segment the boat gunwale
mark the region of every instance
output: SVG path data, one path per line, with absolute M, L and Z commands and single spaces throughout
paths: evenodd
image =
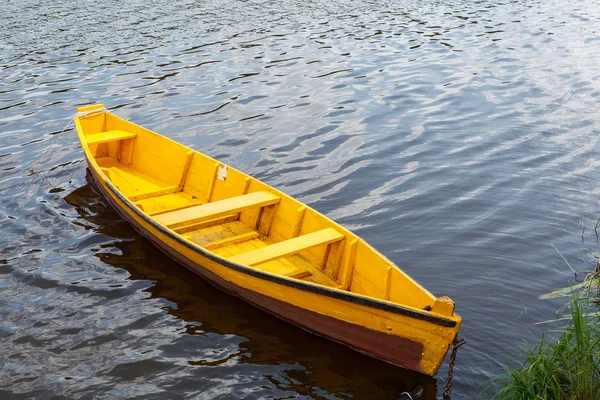
M 241 299 L 257 308 L 316 335 L 350 348 L 358 352 L 387 363 L 431 376 L 435 375 L 441 365 L 441 361 L 433 370 L 426 370 L 421 367 L 421 360 L 424 342 L 408 338 L 402 335 L 389 335 L 403 342 L 399 347 L 394 346 L 391 352 L 401 349 L 410 348 L 406 341 L 421 346 L 419 352 L 420 357 L 415 358 L 416 363 L 412 364 L 407 360 L 405 352 L 400 358 L 390 359 L 387 354 L 368 350 L 361 345 L 357 345 L 346 341 L 347 334 L 342 339 L 329 331 L 323 331 L 321 327 L 315 328 L 309 326 L 297 318 L 291 318 L 285 313 L 267 306 L 264 302 L 260 302 L 247 296 L 256 296 L 260 299 L 269 299 L 268 301 L 306 313 L 320 320 L 324 319 L 335 320 L 353 330 L 362 329 L 369 332 L 369 335 L 388 335 L 389 333 L 370 328 L 360 324 L 336 318 L 327 314 L 321 314 L 317 312 L 285 301 L 285 300 L 273 298 L 262 293 L 240 286 L 233 282 L 227 280 L 216 272 L 203 267 L 163 241 L 157 236 L 150 233 L 149 228 L 129 216 L 124 208 L 118 206 L 116 199 L 110 198 L 109 194 L 94 175 L 90 171 L 90 179 L 119 215 L 131 224 L 134 229 L 144 236 L 155 246 L 170 258 L 198 275 L 217 288 Z M 238 288 L 239 292 L 232 292 L 228 287 Z M 446 350 L 442 359 L 446 356 Z
M 171 239 L 206 258 L 223 266 L 248 275 L 271 282 L 344 301 L 393 313 L 432 323 L 440 326 L 452 328 L 458 324 L 456 320 L 434 315 L 394 303 L 380 300 L 355 293 L 293 279 L 232 262 L 209 251 L 194 243 L 187 240 L 163 226 L 157 223 L 134 205 L 108 180 L 101 179 L 112 193 L 141 219 L 152 227 Z

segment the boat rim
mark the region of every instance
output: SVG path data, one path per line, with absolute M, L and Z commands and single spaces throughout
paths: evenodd
M 457 321 L 453 319 L 443 317 L 388 301 L 383 301 L 358 294 L 307 282 L 298 281 L 293 279 L 232 262 L 211 252 L 206 250 L 192 242 L 187 241 L 177 234 L 157 223 L 136 207 L 107 179 L 101 179 L 107 187 L 126 207 L 150 226 L 178 243 L 223 266 L 251 276 L 293 288 L 349 302 L 355 304 L 417 319 L 445 327 L 456 327 Z M 95 169 L 94 174 L 97 178 L 101 178 Z M 91 164 L 97 167 L 97 163 L 93 160 Z M 90 162 L 86 154 L 86 160 Z

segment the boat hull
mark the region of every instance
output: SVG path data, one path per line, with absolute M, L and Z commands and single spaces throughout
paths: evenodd
M 205 266 L 214 265 L 215 261 L 196 253 L 199 258 L 191 260 L 168 243 L 176 238 L 163 238 L 148 224 L 141 220 L 137 210 L 121 200 L 119 194 L 95 173 L 93 164 L 88 161 L 89 169 L 95 183 L 110 205 L 141 234 L 172 259 L 201 276 L 214 286 L 290 323 L 298 326 L 310 332 L 337 342 L 369 356 L 400 367 L 431 375 L 436 373 L 440 363 L 424 363 L 424 358 L 427 354 L 427 350 L 422 342 L 404 337 L 370 329 L 364 326 L 345 321 L 264 295 L 229 281 Z M 315 294 L 314 303 L 328 301 Z M 443 360 L 446 351 L 439 355 Z
M 454 313 L 454 304 L 447 296 L 437 298 L 356 235 L 311 208 L 258 180 L 156 133 L 106 112 L 101 104 L 77 109 L 80 113 L 75 119 L 78 135 L 92 177 L 101 193 L 125 220 L 171 258 L 208 280 L 212 284 L 282 319 L 380 360 L 430 375 L 435 375 L 459 329 L 462 319 Z

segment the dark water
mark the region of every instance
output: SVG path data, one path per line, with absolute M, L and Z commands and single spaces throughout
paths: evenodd
M 121 220 L 86 180 L 84 161 L 71 126 L 61 134 L 34 176 L 27 171 L 67 124 L 78 106 L 99 101 L 118 114 L 235 166 L 296 197 L 354 230 L 435 294 L 452 296 L 465 323 L 461 334 L 470 341 L 458 354 L 453 391 L 455 398 L 487 398 L 482 386 L 487 379 L 521 361 L 518 349 L 524 340 L 534 342 L 545 328 L 534 323 L 552 318 L 562 301 L 540 301 L 536 297 L 566 284 L 573 274 L 552 247 L 553 243 L 576 268 L 591 268 L 599 246 L 593 229 L 599 216 L 600 4 L 596 1 L 271 1 L 38 1 L 0 2 L 0 363 L 0 398 L 247 398 L 392 399 L 418 382 L 426 387 L 426 398 L 434 398 L 447 364 L 437 381 L 374 361 L 288 325 L 222 293 L 169 260 Z

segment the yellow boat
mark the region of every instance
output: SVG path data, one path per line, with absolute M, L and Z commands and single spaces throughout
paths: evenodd
M 79 138 L 92 175 L 98 187 L 115 209 L 141 233 L 172 258 L 202 276 L 216 286 L 282 319 L 383 361 L 430 375 L 435 375 L 461 325 L 461 318 L 454 313 L 454 303 L 447 297 L 436 298 L 358 236 L 302 203 L 260 181 L 209 157 L 110 113 L 100 104 L 79 108 L 75 121 Z

